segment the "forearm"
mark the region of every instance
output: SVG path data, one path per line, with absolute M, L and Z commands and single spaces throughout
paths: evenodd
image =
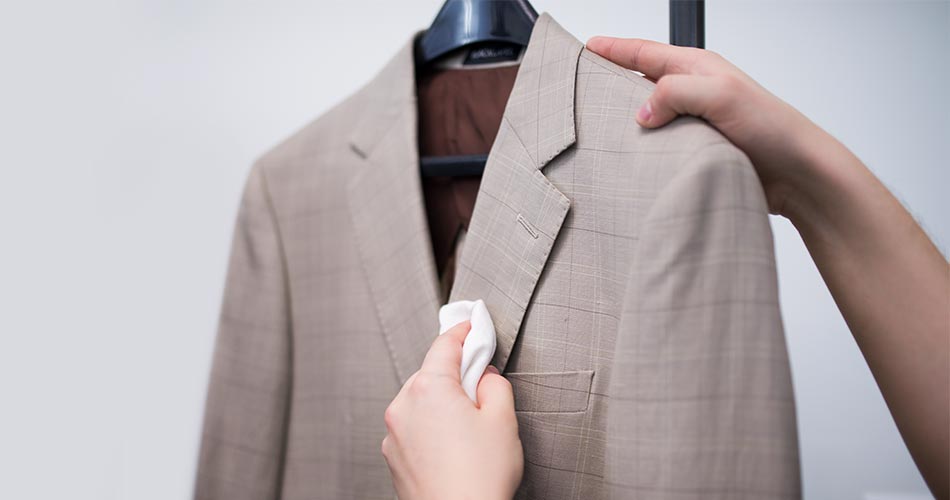
M 800 136 L 804 177 L 798 185 L 790 187 L 783 211 L 797 228 L 864 355 L 908 447 L 929 486 L 937 498 L 949 498 L 947 472 L 950 468 L 950 330 L 950 269 L 946 260 L 903 206 L 855 156 L 836 140 L 816 127 L 810 125 Z

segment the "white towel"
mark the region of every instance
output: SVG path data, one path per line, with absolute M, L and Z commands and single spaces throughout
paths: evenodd
M 452 327 L 466 320 L 471 321 L 471 329 L 463 344 L 461 368 L 461 380 L 463 388 L 472 401 L 477 403 L 476 389 L 480 378 L 492 359 L 496 346 L 496 339 L 495 330 L 491 319 L 483 300 L 474 301 L 456 301 L 442 306 L 439 311 L 440 335 Z

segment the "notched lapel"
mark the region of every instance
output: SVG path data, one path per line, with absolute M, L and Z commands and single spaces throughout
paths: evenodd
M 584 46 L 544 13 L 536 23 L 504 115 L 504 119 L 486 165 L 451 295 L 451 300 L 484 299 L 495 325 L 498 343 L 492 363 L 501 370 L 505 369 L 531 299 L 570 206 L 570 201 L 543 175 L 542 168 L 575 142 L 574 101 L 577 61 Z
M 494 365 L 503 371 L 517 338 L 526 310 L 570 206 L 570 201 L 531 164 L 532 160 L 509 126 L 503 125 L 498 135 L 482 180 L 473 215 L 462 251 L 450 300 L 468 300 L 483 299 L 492 317 L 497 337 Z
M 584 46 L 544 13 L 535 26 L 484 173 L 450 300 L 484 299 L 492 316 L 498 338 L 494 364 L 504 370 L 532 296 L 571 203 L 543 174 L 542 168 L 575 142 L 574 99 L 577 60 Z M 366 120 L 352 135 L 352 148 L 363 164 L 350 183 L 348 197 L 359 251 L 398 378 L 402 384 L 418 369 L 438 329 L 438 288 L 418 170 L 414 69 L 410 42 L 365 89 Z
M 428 348 L 438 332 L 438 287 L 418 169 L 415 99 L 411 43 L 406 46 L 366 89 L 367 114 L 364 121 L 354 132 L 351 142 L 358 166 L 348 186 L 348 200 L 358 249 L 388 348 L 401 385 L 420 367 Z

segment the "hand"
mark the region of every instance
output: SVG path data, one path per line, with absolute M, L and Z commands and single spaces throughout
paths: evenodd
M 511 499 L 521 480 L 523 469 L 523 455 L 514 408 L 513 392 L 510 383 L 491 365 L 483 375 L 477 388 L 478 406 L 470 400 L 461 386 L 460 371 L 463 342 L 471 327 L 469 322 L 462 322 L 435 339 L 420 370 L 412 375 L 386 410 L 385 417 L 388 434 L 382 442 L 382 452 L 389 466 L 395 488 L 400 499 Z
M 587 44 L 588 49 L 622 66 L 642 73 L 657 84 L 655 91 L 637 113 L 636 120 L 645 128 L 659 128 L 683 113 L 705 119 L 748 155 L 756 169 L 764 188 L 770 211 L 775 214 L 790 216 L 791 204 L 799 203 L 799 199 L 789 199 L 811 192 L 812 185 L 822 176 L 810 171 L 816 166 L 809 158 L 816 148 L 832 148 L 837 142 L 796 110 L 763 88 L 746 74 L 715 52 L 695 48 L 677 47 L 647 40 L 594 37 Z M 842 145 L 837 154 L 848 154 Z

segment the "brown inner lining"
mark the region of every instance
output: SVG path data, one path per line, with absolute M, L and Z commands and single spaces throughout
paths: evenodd
M 419 129 L 419 152 L 421 156 L 443 156 L 488 154 L 498 132 L 504 112 L 519 66 L 503 66 L 494 68 L 433 70 L 418 76 L 417 83 Z M 443 299 L 447 295 L 454 277 L 454 256 L 460 233 L 468 229 L 480 183 L 480 177 L 424 177 L 422 181 L 426 210 L 437 270 L 442 286 Z

